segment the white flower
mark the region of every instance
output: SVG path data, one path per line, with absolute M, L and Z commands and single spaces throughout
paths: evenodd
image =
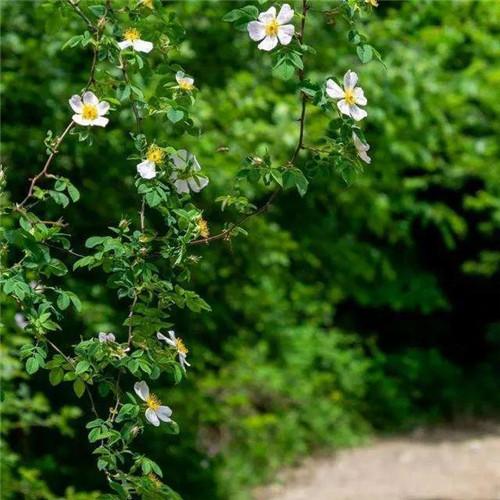
M 137 165 L 137 171 L 142 178 L 147 179 L 151 179 L 156 177 L 156 164 L 161 163 L 163 160 L 165 155 L 163 150 L 159 147 L 153 144 L 149 148 L 146 154 L 146 160 L 145 160 Z
M 34 281 L 30 281 L 30 288 L 36 293 L 40 294 L 44 292 L 45 288 L 42 283 L 38 282 L 33 280 Z
M 288 45 L 292 39 L 294 32 L 294 26 L 291 24 L 287 24 L 293 17 L 294 11 L 288 4 L 284 4 L 281 8 L 279 13 L 276 17 L 276 9 L 274 6 L 270 8 L 265 12 L 259 14 L 258 21 L 252 21 L 248 23 L 247 28 L 250 38 L 255 41 L 260 41 L 258 48 L 265 51 L 269 51 L 276 47 L 279 41 L 283 45 Z
M 29 323 L 26 319 L 24 315 L 21 313 L 16 313 L 14 319 L 17 327 L 23 330 L 27 327 Z
M 133 28 L 128 28 L 124 33 L 124 40 L 118 43 L 119 48 L 122 50 L 132 47 L 134 51 L 148 53 L 153 49 L 153 43 L 146 41 L 140 39 L 141 34 L 137 29 Z
M 187 151 L 183 149 L 170 156 L 170 158 L 174 165 L 174 168 L 170 178 L 178 194 L 189 193 L 190 189 L 196 193 L 202 190 L 208 183 L 208 178 L 197 174 L 201 169 L 196 157 Z
M 172 410 L 167 406 L 162 406 L 160 401 L 156 395 L 150 393 L 148 385 L 145 381 L 135 382 L 134 389 L 137 395 L 146 403 L 147 407 L 145 414 L 146 418 L 153 426 L 160 426 L 160 421 L 169 422 L 171 421 L 170 417 L 172 414 Z
M 84 126 L 98 126 L 105 127 L 109 121 L 108 119 L 103 116 L 109 112 L 109 103 L 102 101 L 100 102 L 93 92 L 88 91 L 83 94 L 83 99 L 78 95 L 73 95 L 69 101 L 71 107 L 75 113 L 72 118 L 75 123 Z
M 371 162 L 371 158 L 368 156 L 367 152 L 370 148 L 369 144 L 365 143 L 364 144 L 354 131 L 352 134 L 353 141 L 358 155 L 361 159 L 362 160 L 368 164 L 372 163 Z
M 184 91 L 189 91 L 193 90 L 194 86 L 194 79 L 185 75 L 183 71 L 178 71 L 176 74 L 176 80 L 178 84 L 180 89 Z
M 356 87 L 358 77 L 356 73 L 348 70 L 344 77 L 344 89 L 343 89 L 331 79 L 327 80 L 326 87 L 326 92 L 328 96 L 334 99 L 339 99 L 337 106 L 341 113 L 352 117 L 354 120 L 359 121 L 367 116 L 367 112 L 359 107 L 358 105 L 363 106 L 367 104 L 367 100 L 361 87 Z
M 181 338 L 177 338 L 174 331 L 168 331 L 169 337 L 166 336 L 159 332 L 157 334 L 157 338 L 166 342 L 171 346 L 175 348 L 177 352 L 182 369 L 186 371 L 185 366 L 190 366 L 186 359 L 189 352 Z
M 104 343 L 111 342 L 115 342 L 115 337 L 113 333 L 99 332 L 98 337 L 99 342 Z

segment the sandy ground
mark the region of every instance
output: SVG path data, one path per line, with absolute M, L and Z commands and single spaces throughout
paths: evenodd
M 342 451 L 331 457 L 318 457 L 309 459 L 296 469 L 284 471 L 276 479 L 275 483 L 256 491 L 255 500 L 500 500 L 500 425 L 483 423 L 466 428 L 419 430 L 409 436 L 375 441 L 368 446 Z

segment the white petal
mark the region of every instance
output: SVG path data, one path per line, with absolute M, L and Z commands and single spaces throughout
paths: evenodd
M 344 114 L 350 116 L 350 105 L 343 99 L 339 101 L 338 100 L 337 106 L 340 111 Z
M 365 163 L 369 164 L 371 163 L 371 159 L 366 152 L 367 151 L 358 151 L 358 155 Z
M 248 22 L 247 28 L 250 38 L 255 41 L 259 41 L 263 39 L 265 36 L 265 25 L 258 21 L 253 21 L 249 23 Z
M 106 115 L 109 110 L 110 106 L 108 102 L 104 101 L 101 101 L 97 106 L 98 112 L 100 116 Z
M 150 160 L 146 160 L 137 165 L 137 171 L 140 176 L 145 179 L 151 179 L 156 177 L 156 170 L 154 162 L 148 161 Z
M 258 19 L 260 21 L 264 24 L 268 23 L 276 18 L 276 10 L 274 6 L 270 8 L 265 12 L 259 14 Z
M 183 170 L 185 169 L 187 165 L 187 161 L 189 153 L 186 150 L 182 149 L 180 150 L 179 150 L 174 154 L 170 157 L 176 169 Z
M 270 51 L 277 46 L 278 40 L 277 36 L 266 36 L 263 40 L 258 46 L 259 50 Z
M 134 390 L 139 397 L 144 401 L 149 397 L 149 388 L 146 382 L 144 381 L 139 381 L 141 382 L 136 382 L 134 385 Z
M 153 43 L 152 43 L 148 41 L 139 40 L 135 40 L 133 43 L 133 49 L 139 52 L 149 53 L 153 48 Z
M 74 95 L 70 98 L 69 103 L 71 107 L 75 113 L 80 113 L 82 110 L 83 104 L 80 96 L 78 95 Z
M 83 98 L 83 103 L 86 104 L 92 104 L 96 106 L 98 105 L 99 101 L 98 99 L 93 92 L 89 91 L 88 91 L 84 93 Z
M 118 43 L 119 48 L 122 50 L 123 50 L 134 45 L 133 44 L 130 40 L 125 40 L 123 41 Z
M 187 362 L 186 358 L 186 355 L 182 353 L 179 353 L 179 361 L 184 372 L 186 372 L 186 366 L 192 366 Z
M 82 126 L 88 126 L 91 124 L 90 120 L 85 119 L 81 116 L 83 115 L 75 114 L 72 116 L 72 120 L 76 123 Z
M 280 25 L 287 23 L 292 19 L 294 15 L 294 11 L 290 6 L 289 4 L 283 4 L 277 17 L 277 20 Z
M 170 337 L 174 342 L 176 339 L 175 331 L 173 330 L 169 330 L 168 333 Z
M 99 341 L 102 342 L 106 342 L 107 334 L 104 332 L 99 332 L 98 337 Z
M 188 179 L 189 186 L 190 186 L 192 191 L 197 193 L 201 191 L 203 188 L 207 186 L 209 182 L 208 178 L 201 176 L 194 176 Z
M 160 332 L 157 332 L 157 339 L 159 340 L 168 341 L 168 338 Z
M 179 179 L 174 182 L 174 185 L 178 194 L 187 193 L 189 193 L 189 189 L 187 181 L 182 179 Z
M 98 117 L 98 118 L 92 121 L 91 121 L 90 125 L 95 126 L 105 127 L 108 124 L 109 120 L 108 118 L 102 117 Z
M 16 313 L 14 318 L 15 320 L 16 326 L 20 327 L 19 328 L 24 330 L 28 325 L 29 324 L 24 315 L 20 313 Z
M 194 78 L 189 77 L 185 77 L 183 81 L 189 85 L 194 85 Z
M 371 147 L 367 144 L 363 143 L 356 133 L 353 132 L 352 135 L 353 141 L 357 151 L 368 151 L 370 148 Z
M 358 77 L 356 73 L 350 70 L 348 70 L 344 76 L 344 88 L 346 89 L 350 89 L 354 88 L 358 80 Z
M 349 113 L 352 118 L 357 121 L 361 120 L 367 116 L 367 112 L 364 110 L 355 105 L 351 105 L 350 107 L 349 105 Z
M 280 26 L 278 29 L 278 33 L 277 35 L 279 40 L 281 44 L 286 45 L 287 45 L 291 42 L 294 32 L 294 26 L 289 24 L 288 25 Z
M 160 406 L 156 412 L 157 417 L 161 420 L 165 422 L 171 421 L 170 417 L 172 414 L 172 410 L 167 406 Z
M 116 340 L 115 335 L 113 333 L 109 333 L 107 336 L 107 340 L 113 342 Z
M 160 422 L 157 415 L 156 414 L 151 408 L 147 408 L 145 412 L 146 419 L 153 425 L 155 426 L 159 426 L 160 424 Z
M 344 96 L 344 92 L 342 88 L 335 82 L 331 79 L 328 79 L 326 83 L 326 92 L 328 96 L 334 99 L 342 99 Z
M 360 87 L 356 87 L 354 90 L 354 95 L 356 104 L 365 105 L 367 104 L 367 100 L 365 96 L 364 95 L 363 89 Z

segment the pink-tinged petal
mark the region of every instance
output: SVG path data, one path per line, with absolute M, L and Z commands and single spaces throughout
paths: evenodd
M 75 114 L 72 116 L 72 120 L 79 125 L 84 126 L 88 126 L 91 124 L 90 120 L 84 119 L 81 115 L 77 114 Z
M 99 117 L 91 122 L 90 125 L 93 126 L 105 127 L 108 124 L 109 120 L 108 118 L 103 117 Z
M 170 417 L 172 414 L 172 410 L 167 406 L 160 406 L 156 412 L 157 417 L 161 420 L 165 422 L 171 421 Z
M 247 26 L 247 30 L 251 39 L 255 41 L 259 41 L 263 39 L 265 36 L 265 25 L 258 21 L 251 21 L 253 22 L 249 22 Z
M 194 176 L 187 180 L 192 191 L 196 193 L 200 192 L 203 188 L 207 186 L 209 182 L 208 178 L 201 176 Z
M 350 116 L 350 107 L 348 103 L 343 99 L 339 101 L 338 100 L 337 106 L 341 113 Z
M 97 106 L 98 112 L 100 116 L 104 115 L 108 113 L 110 107 L 109 103 L 105 101 L 101 101 Z
M 132 47 L 133 44 L 132 43 L 130 40 L 125 40 L 123 41 L 118 43 L 119 48 L 122 50 L 124 50 L 130 47 Z
M 145 179 L 152 179 L 156 177 L 156 170 L 154 162 L 153 162 L 146 160 L 137 165 L 137 171 L 140 176 Z
M 289 22 L 293 17 L 294 15 L 294 11 L 290 6 L 289 4 L 283 4 L 277 17 L 277 19 L 278 23 L 282 25 Z
M 344 88 L 346 89 L 350 89 L 354 88 L 358 80 L 358 77 L 356 73 L 350 70 L 348 70 L 344 76 Z
M 82 111 L 83 105 L 81 98 L 79 95 L 74 95 L 70 98 L 69 103 L 72 109 L 75 113 L 79 113 Z
M 149 53 L 153 48 L 153 43 L 152 43 L 148 41 L 139 40 L 135 40 L 133 43 L 133 47 L 136 51 L 145 53 Z
M 294 26 L 289 24 L 290 25 L 279 26 L 277 35 L 279 40 L 282 45 L 288 45 L 291 41 L 293 37 L 294 33 Z
M 361 120 L 367 116 L 367 112 L 361 108 L 355 105 L 351 105 L 350 107 L 349 105 L 349 113 L 352 118 L 357 121 Z
M 258 45 L 258 49 L 266 51 L 270 51 L 274 48 L 275 48 L 278 43 L 278 39 L 277 36 L 266 36 L 262 42 Z
M 326 83 L 326 92 L 328 96 L 334 99 L 342 99 L 344 96 L 344 92 L 342 88 L 335 82 L 331 79 L 328 79 Z
M 160 424 L 160 422 L 156 413 L 150 408 L 148 408 L 145 412 L 146 419 L 153 425 L 155 426 L 159 426 Z
M 179 179 L 174 182 L 174 185 L 178 194 L 189 193 L 189 187 L 187 181 L 182 179 Z
M 134 385 L 134 390 L 139 397 L 144 401 L 149 397 L 149 388 L 146 382 L 144 381 L 139 381 L 141 382 L 136 382 Z
M 356 87 L 354 90 L 354 95 L 356 104 L 362 105 L 366 105 L 367 104 L 367 100 L 365 96 L 364 95 L 363 89 L 360 87 Z
M 93 92 L 89 91 L 88 91 L 84 93 L 83 98 L 83 103 L 86 104 L 91 104 L 97 106 L 99 102 L 98 98 L 97 98 Z
M 274 6 L 270 8 L 265 12 L 259 14 L 258 19 L 260 21 L 264 24 L 266 24 L 272 21 L 276 18 L 276 9 Z

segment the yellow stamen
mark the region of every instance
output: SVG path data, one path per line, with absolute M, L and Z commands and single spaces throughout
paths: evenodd
M 162 162 L 164 158 L 165 154 L 163 150 L 157 146 L 155 145 L 151 145 L 148 150 L 148 151 L 146 155 L 147 160 L 152 162 L 156 164 Z
M 136 28 L 128 28 L 124 33 L 124 39 L 128 41 L 134 41 L 140 39 L 141 34 L 140 33 Z
M 265 32 L 266 36 L 276 36 L 280 25 L 278 23 L 276 19 L 274 19 L 265 25 Z
M 151 9 L 154 9 L 153 0 L 142 0 L 143 5 Z
M 200 236 L 203 238 L 207 238 L 210 234 L 207 221 L 201 217 L 197 220 L 197 224 Z
M 151 473 L 147 475 L 149 476 L 148 477 L 153 484 L 155 488 L 160 488 L 162 485 L 161 481 L 158 478 L 155 474 Z
M 176 342 L 176 348 L 178 352 L 182 354 L 186 354 L 189 352 L 184 343 L 182 339 L 178 338 L 177 338 L 175 342 Z
M 354 105 L 356 102 L 356 100 L 353 89 L 345 89 L 344 98 L 346 102 L 350 105 Z
M 180 89 L 186 91 L 191 91 L 194 87 L 194 86 L 191 82 L 186 80 L 187 79 L 182 79 L 181 81 L 180 79 L 179 85 Z
M 98 116 L 98 111 L 96 106 L 92 104 L 85 104 L 84 103 L 83 108 L 81 113 L 83 118 L 87 120 L 94 120 L 99 117 Z
M 365 0 L 365 3 L 369 3 L 371 5 L 375 7 L 379 7 L 377 6 L 379 5 L 377 0 Z
M 146 400 L 146 404 L 151 410 L 156 411 L 160 408 L 161 404 L 161 402 L 159 398 L 154 394 L 150 393 L 149 397 Z

